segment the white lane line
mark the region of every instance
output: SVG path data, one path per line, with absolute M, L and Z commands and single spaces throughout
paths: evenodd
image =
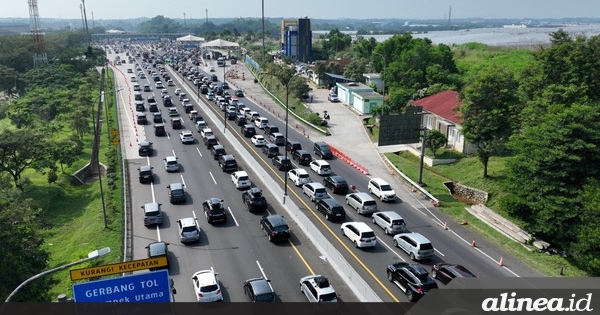
M 213 172 L 209 172 L 210 175 L 212 179 L 216 186 L 217 184 L 218 186 L 218 184 L 215 179 L 212 173 Z
M 200 156 L 201 158 L 202 156 L 202 154 L 198 147 L 196 149 L 198 153 Z
M 232 210 L 229 208 L 231 207 L 227 207 L 228 210 L 230 214 L 236 225 L 237 226 L 239 227 L 239 225 L 234 215 L 233 214 Z
M 186 190 L 188 188 L 185 184 L 185 182 L 183 176 L 184 175 L 180 175 L 182 182 L 182 183 L 184 186 L 185 188 L 186 186 Z
M 256 262 L 262 275 L 265 280 L 269 280 L 268 279 L 265 273 L 264 274 L 264 270 L 260 264 L 258 260 Z M 271 291 L 274 291 L 271 285 L 270 281 L 268 281 L 268 283 L 271 289 Z
M 390 251 L 392 252 L 404 262 L 407 261 L 399 255 L 395 250 L 384 242 L 381 238 L 377 236 L 377 238 L 380 244 L 384 246 Z

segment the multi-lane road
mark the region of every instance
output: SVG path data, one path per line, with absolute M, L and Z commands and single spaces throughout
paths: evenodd
M 197 88 L 170 66 L 165 66 L 176 86 L 167 88 L 184 122 L 184 129 L 192 130 L 196 138 L 196 144 L 182 144 L 178 135 L 179 131 L 171 128 L 168 115 L 153 81 L 139 80 L 140 85 L 149 84 L 154 91 L 143 93 L 145 100 L 150 93 L 155 94 L 167 128 L 168 137 L 154 137 L 152 122 L 145 126 L 137 125 L 132 121 L 135 111 L 130 93 L 130 74 L 125 70 L 141 65 L 141 59 L 136 59 L 137 63 L 118 66 L 116 74 L 121 125 L 132 134 L 122 136 L 154 142 L 154 154 L 149 157 L 139 157 L 136 150 L 128 149 L 126 156 L 129 175 L 133 258 L 146 258 L 145 245 L 156 240 L 169 242 L 171 268 L 169 272 L 177 290 L 175 301 L 196 301 L 190 278 L 195 271 L 212 267 L 218 272 L 226 301 L 246 301 L 242 287 L 243 281 L 249 278 L 263 276 L 269 279 L 280 301 L 291 302 L 306 301 L 298 287 L 299 278 L 312 273 L 326 275 L 344 301 L 407 301 L 405 294 L 386 278 L 385 269 L 388 264 L 397 261 L 411 261 L 406 254 L 392 245 L 392 238 L 372 223 L 370 217 L 358 214 L 346 206 L 346 221 L 363 221 L 372 226 L 377 236 L 377 246 L 369 249 L 356 249 L 340 232 L 341 222 L 328 222 L 300 190 L 289 182 L 287 199 L 283 205 L 283 189 L 284 173 L 274 168 L 268 158 L 246 138 L 241 135 L 239 127 L 231 120 L 223 127 L 223 112 L 212 102 L 207 101 L 203 95 L 196 96 Z M 408 230 L 421 233 L 431 240 L 435 248 L 435 258 L 419 262 L 427 268 L 438 262 L 460 263 L 482 277 L 540 276 L 528 268 L 513 269 L 508 266 L 498 266 L 497 257 L 491 257 L 485 246 L 493 252 L 493 246 L 480 241 L 477 248 L 471 247 L 471 240 L 442 228 L 425 200 L 406 192 L 403 187 L 394 187 L 401 198 L 393 203 L 377 202 L 380 211 L 392 210 L 399 213 L 406 221 Z M 207 149 L 174 93 L 177 86 L 185 91 L 197 110 L 203 115 L 228 153 L 234 155 L 241 169 L 249 173 L 254 186 L 262 189 L 269 203 L 268 213 L 283 214 L 292 228 L 292 239 L 288 242 L 270 243 L 258 224 L 261 215 L 248 212 L 241 198 L 242 191 L 235 189 L 229 174 L 222 171 Z M 185 246 L 179 242 L 176 220 L 195 215 L 203 232 L 200 243 Z M 224 224 L 208 224 L 204 218 L 201 202 L 211 197 L 223 199 L 230 219 Z M 368 177 L 340 160 L 329 160 L 334 173 L 342 176 L 359 191 L 367 191 Z M 160 202 L 165 213 L 165 221 L 160 227 L 144 228 L 141 205 L 148 202 Z M 188 197 L 184 204 L 173 205 L 169 203 L 166 186 L 173 182 L 184 182 Z M 141 164 L 154 166 L 155 180 L 154 184 L 140 184 L 137 180 L 137 169 Z M 283 129 L 286 125 L 281 120 L 247 98 L 240 98 L 242 102 Z M 168 173 L 164 170 L 162 158 L 176 155 L 183 169 L 176 173 Z M 303 147 L 311 151 L 312 141 L 290 127 L 289 138 L 301 142 Z M 307 169 L 313 181 L 321 182 L 323 178 L 306 167 L 294 165 Z M 335 195 L 328 191 L 336 200 L 345 205 L 344 195 Z M 296 223 L 296 218 L 307 218 L 308 222 Z M 342 261 L 332 259 L 338 253 L 343 257 Z M 221 79 L 223 68 L 215 67 Z M 208 73 L 208 67 L 200 67 L 201 73 Z M 110 61 L 114 59 L 115 54 L 109 54 Z M 350 269 L 353 276 L 347 276 Z M 124 140 L 125 146 L 131 141 Z

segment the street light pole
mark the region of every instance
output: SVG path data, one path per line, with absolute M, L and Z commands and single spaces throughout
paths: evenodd
M 6 298 L 5 303 L 10 301 L 19 290 L 27 284 L 34 280 L 46 275 L 65 269 L 74 265 L 80 264 L 97 258 L 105 255 L 111 252 L 109 246 L 101 249 L 93 251 L 88 253 L 88 257 L 71 263 L 54 268 L 35 275 L 31 277 L 23 282 L 16 288 L 12 291 L 10 295 Z
M 289 86 L 295 76 L 299 75 L 301 73 L 295 73 L 287 79 L 277 74 L 265 72 L 261 72 L 260 74 L 264 74 L 273 76 L 278 78 L 281 82 L 281 83 L 285 85 L 286 91 L 286 99 L 285 104 L 286 108 L 285 123 L 285 138 L 287 143 L 288 137 L 288 133 L 289 127 L 288 129 L 289 113 Z M 284 188 L 283 203 L 284 205 L 286 200 L 287 194 L 287 187 L 288 173 L 286 170 L 284 173 Z M 285 152 L 285 159 L 288 160 L 288 151 L 286 147 Z
M 381 116 L 383 116 L 384 112 L 385 102 L 385 75 L 386 63 L 386 59 L 384 55 L 380 53 L 374 52 L 371 53 L 382 57 L 383 61 L 383 72 L 381 76 L 382 78 L 382 91 L 383 99 L 381 112 Z
M 223 83 L 222 85 L 223 95 L 224 97 L 225 93 L 224 85 L 226 81 L 226 68 L 227 62 L 226 64 L 226 60 L 224 57 L 223 64 Z M 224 114 L 224 128 L 223 132 L 225 133 L 226 132 L 227 122 L 227 109 L 225 109 Z

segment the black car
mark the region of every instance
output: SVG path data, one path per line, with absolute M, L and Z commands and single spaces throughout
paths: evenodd
M 156 123 L 163 123 L 163 121 L 162 114 L 158 112 L 157 113 L 153 113 L 153 122 Z
M 238 170 L 238 166 L 234 156 L 232 155 L 223 155 L 218 158 L 219 163 L 219 167 L 224 171 L 222 172 L 231 172 L 236 171 Z
M 171 127 L 174 129 L 182 129 L 183 127 L 182 121 L 181 118 L 172 118 L 171 121 Z
M 247 121 L 244 115 L 238 114 L 235 119 L 236 124 L 239 126 L 243 126 L 247 124 Z
M 444 284 L 448 284 L 452 279 L 459 277 L 475 277 L 477 276 L 463 266 L 458 264 L 444 263 L 439 263 L 432 266 L 431 277 L 438 280 Z
M 325 160 L 334 158 L 330 147 L 325 142 L 321 141 L 318 141 L 314 143 L 313 150 L 314 154 L 322 159 L 326 159 Z
M 268 125 L 264 127 L 264 131 L 265 135 L 270 135 L 274 133 L 280 132 L 278 127 L 274 125 Z
M 291 140 L 286 140 L 286 150 L 292 153 L 297 150 L 301 150 L 302 148 L 301 143 L 297 141 Z
M 256 134 L 256 130 L 254 126 L 250 124 L 247 124 L 241 127 L 241 132 L 244 136 L 249 138 L 255 135 Z
M 253 278 L 245 281 L 243 286 L 245 294 L 251 302 L 274 302 L 276 297 L 275 292 L 273 292 L 272 288 L 269 283 L 271 281 L 263 278 Z
M 387 278 L 403 290 L 407 296 L 408 300 L 412 302 L 417 301 L 431 289 L 437 289 L 438 287 L 436 282 L 422 266 L 416 263 L 399 262 L 395 262 L 387 266 Z
M 153 152 L 153 146 L 152 142 L 144 141 L 143 141 L 139 143 L 138 154 L 141 156 L 152 156 Z
M 203 210 L 208 223 L 212 223 L 218 221 L 227 221 L 227 216 L 225 208 L 223 205 L 223 200 L 216 198 L 211 198 L 204 201 L 203 204 Z
M 140 112 L 146 111 L 146 109 L 143 101 L 136 101 L 135 103 L 136 107 L 136 111 L 142 111 Z
M 145 247 L 147 250 L 147 257 L 149 258 L 166 257 L 167 259 L 167 265 L 163 267 L 151 268 L 148 269 L 151 271 L 162 269 L 168 269 L 169 267 L 169 254 L 168 247 L 169 243 L 163 241 L 159 241 L 157 242 L 153 242 L 149 244 Z
M 241 89 L 237 89 L 236 91 L 235 89 L 235 96 L 240 97 L 244 97 L 243 91 Z
M 265 232 L 270 242 L 281 241 L 286 240 L 290 238 L 290 231 L 289 227 L 284 219 L 281 215 L 274 214 L 272 215 L 266 215 L 260 218 L 260 225 L 261 229 Z
M 298 162 L 298 164 L 303 165 L 309 165 L 312 160 L 312 156 L 311 155 L 308 151 L 304 150 L 296 150 L 290 155 L 292 155 L 292 159 Z
M 249 212 L 259 211 L 263 211 L 267 209 L 267 203 L 266 199 L 259 188 L 254 187 L 250 189 L 243 192 L 242 195 L 243 202 L 248 208 Z
M 292 168 L 292 164 L 290 160 L 281 155 L 272 158 L 272 163 L 278 170 L 283 171 L 288 171 Z
M 147 114 L 141 113 L 137 113 L 136 116 L 136 120 L 138 125 L 146 125 L 148 122 L 146 115 Z
M 155 124 L 154 127 L 154 132 L 155 136 L 166 136 L 166 132 L 164 124 Z
M 345 179 L 341 176 L 337 175 L 333 175 L 328 177 L 324 178 L 323 183 L 324 186 L 331 189 L 333 193 L 340 194 L 346 194 L 349 188 L 347 183 Z
M 210 150 L 211 154 L 215 160 L 216 160 L 221 156 L 226 154 L 226 152 L 223 145 L 213 145 L 211 149 Z
M 173 103 L 170 97 L 168 98 L 164 97 L 166 98 L 163 98 L 163 102 L 164 106 L 169 107 L 173 105 Z
M 262 146 L 262 152 L 269 158 L 271 158 L 280 155 L 279 152 L 279 148 L 277 145 L 270 143 L 265 144 L 267 145 Z
M 152 167 L 148 165 L 143 165 L 145 166 L 140 166 L 140 168 L 138 168 L 139 172 L 139 182 L 141 183 L 154 182 L 154 180 L 153 167 Z

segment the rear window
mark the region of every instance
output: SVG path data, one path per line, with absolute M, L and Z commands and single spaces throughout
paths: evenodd
M 160 211 L 148 211 L 144 214 L 146 214 L 146 216 L 156 216 L 160 215 Z
M 187 227 L 183 227 L 182 231 L 185 232 L 194 232 L 196 231 L 196 227 L 194 226 L 185 226 Z
M 392 189 L 390 185 L 381 185 L 380 187 L 382 191 L 388 191 L 392 190 Z
M 403 220 L 393 220 L 392 223 L 392 225 L 401 225 L 403 224 Z
M 373 200 L 367 200 L 369 201 L 365 201 L 364 204 L 364 205 L 368 206 L 372 206 L 376 205 L 376 202 Z
M 374 232 L 370 231 L 368 232 L 366 232 L 362 233 L 362 237 L 367 238 L 371 238 L 373 237 L 374 239 L 375 235 Z
M 420 245 L 420 250 L 432 250 L 433 248 L 432 244 L 430 243 L 425 243 Z
M 172 189 L 171 194 L 175 196 L 183 195 L 184 193 L 185 192 L 181 189 L 175 189 L 177 190 L 173 190 Z
M 319 188 L 315 190 L 315 193 L 324 193 L 326 192 L 325 188 Z
M 200 290 L 202 292 L 212 292 L 217 290 L 218 288 L 218 286 L 216 285 L 206 285 L 208 286 L 201 287 Z
M 247 176 L 242 176 L 238 178 L 238 180 L 242 181 L 246 181 L 249 180 L 249 177 Z
M 290 228 L 286 225 L 282 225 L 278 226 L 275 226 L 274 229 L 275 232 L 284 232 L 288 230 Z

